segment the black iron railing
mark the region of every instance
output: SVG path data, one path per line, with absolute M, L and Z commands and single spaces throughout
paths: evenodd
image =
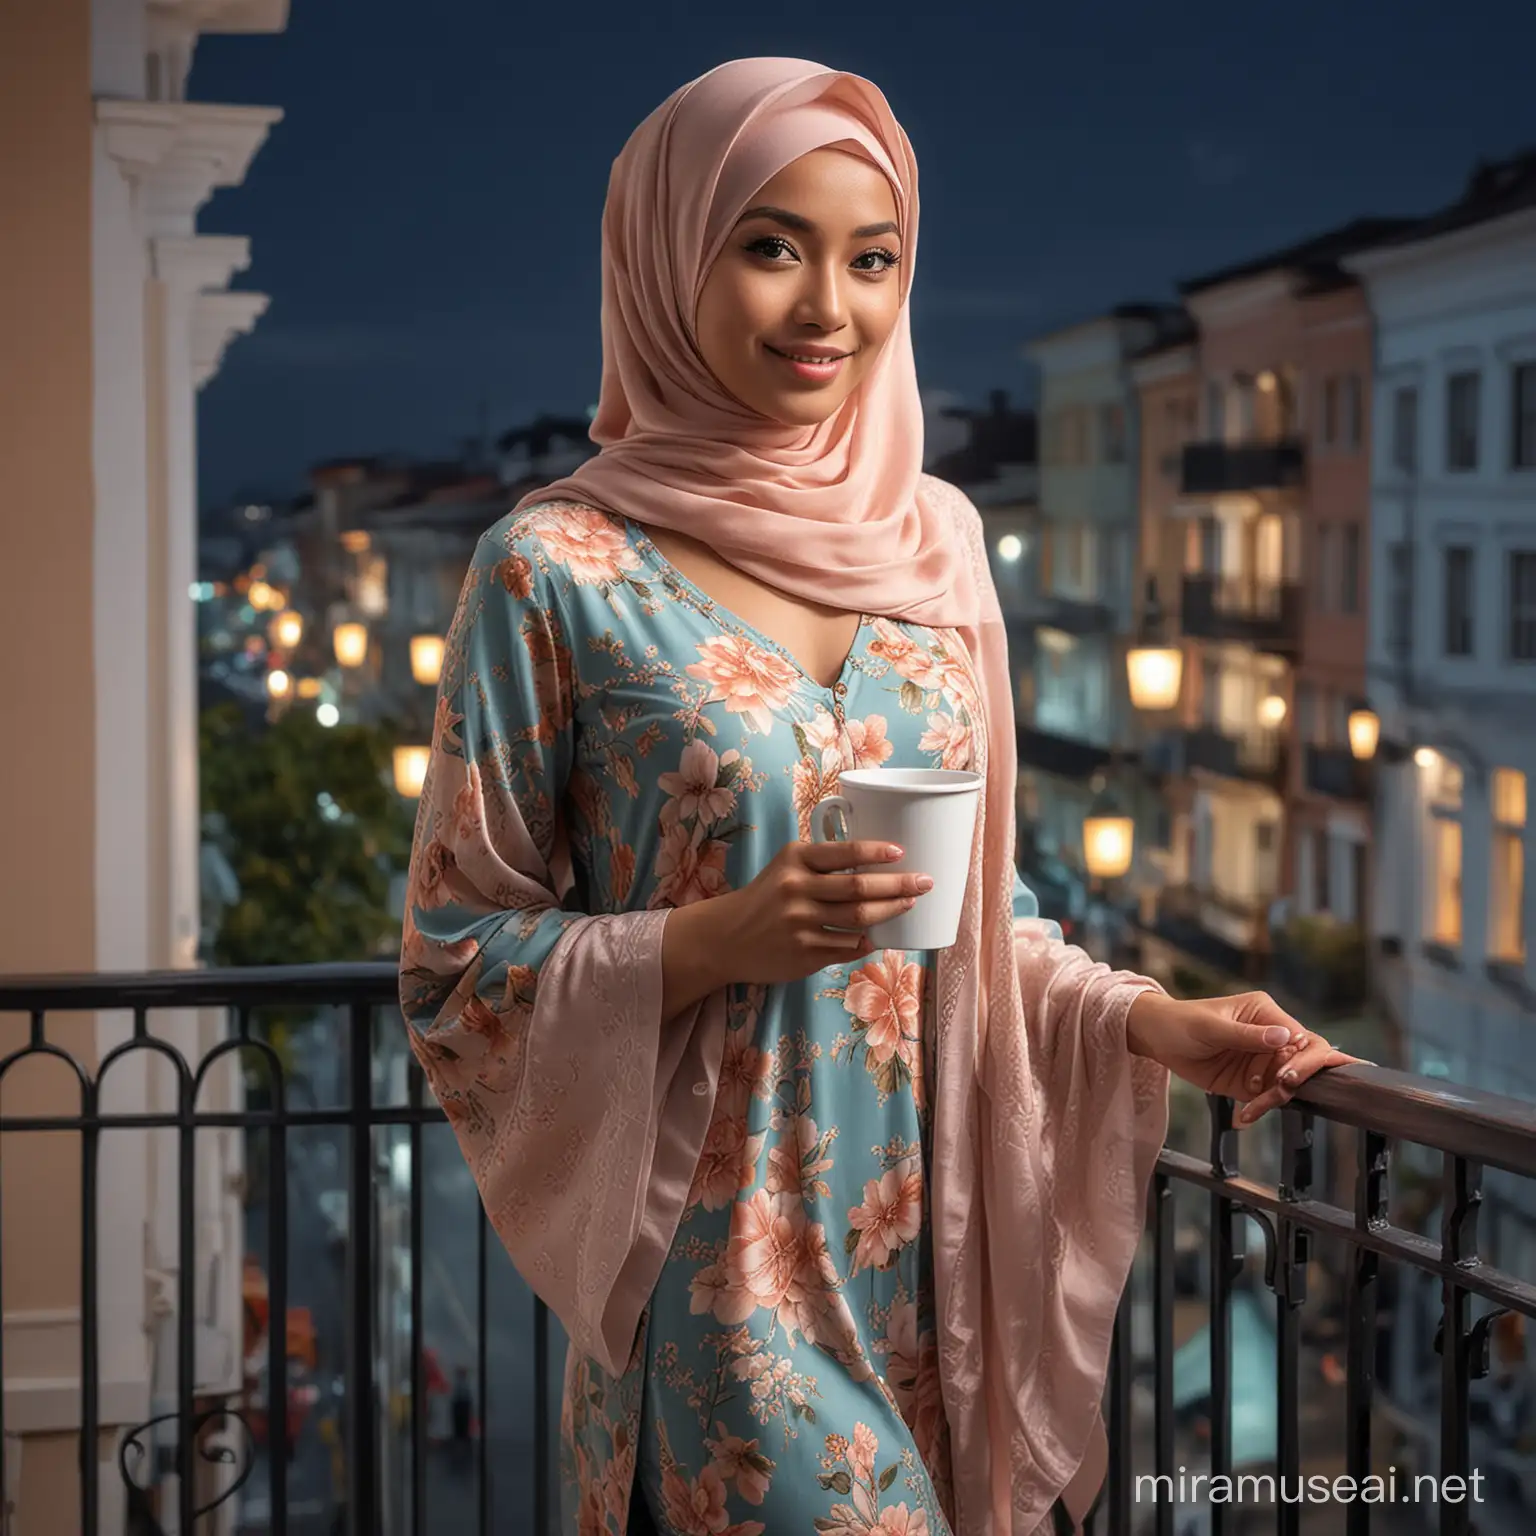
M 1277 441 L 1234 444 L 1222 442 L 1198 442 L 1184 446 L 1182 459 L 1181 492 L 1190 496 L 1286 489 L 1301 486 L 1305 477 L 1305 452 L 1299 440 L 1282 439 Z
M 285 1320 L 289 1301 L 290 1139 L 310 1126 L 349 1131 L 343 1522 L 325 1527 L 364 1536 L 428 1530 L 428 1436 L 423 1328 L 423 1136 L 440 1118 L 411 1062 L 405 1103 L 379 1103 L 375 1023 L 398 1035 L 393 966 L 363 965 L 0 981 L 0 1026 L 19 1012 L 26 1040 L 0 1061 L 0 1083 L 20 1062 L 49 1056 L 67 1065 L 80 1087 L 77 1113 L 4 1115 L 0 1135 L 66 1131 L 80 1135 L 80 1529 L 96 1533 L 102 1503 L 94 1452 L 100 1421 L 98 1162 L 104 1132 L 137 1128 L 175 1131 L 180 1175 L 177 1385 L 172 1412 L 178 1531 L 208 1530 L 194 1475 L 200 1437 L 212 1422 L 249 1427 L 241 1401 L 199 1401 L 194 1362 L 194 1159 L 198 1129 L 239 1128 L 265 1146 L 270 1331 L 267 1342 L 270 1532 L 299 1532 L 288 1501 L 288 1414 L 270 1403 L 286 1378 Z M 1383 1259 L 1430 1277 L 1441 1285 L 1439 1479 L 1470 1474 L 1471 1383 L 1485 1371 L 1494 1321 L 1510 1312 L 1536 1319 L 1536 1286 L 1496 1269 L 1480 1255 L 1477 1228 L 1484 1168 L 1536 1176 L 1536 1106 L 1382 1068 L 1342 1068 L 1313 1081 L 1282 1116 L 1278 1179 L 1267 1185 L 1239 1172 L 1230 1100 L 1208 1097 L 1209 1152 L 1205 1156 L 1164 1148 L 1155 1171 L 1148 1216 L 1153 1329 L 1151 1473 L 1136 1464 L 1131 1292 L 1118 1317 L 1108 1400 L 1112 1453 L 1109 1480 L 1093 1525 L 1110 1536 L 1131 1536 L 1145 1479 L 1176 1477 L 1174 1392 L 1175 1188 L 1207 1196 L 1210 1475 L 1232 1474 L 1233 1293 L 1244 1264 L 1243 1218 L 1262 1229 L 1266 1254 L 1263 1281 L 1275 1298 L 1277 1439 L 1272 1474 L 1294 1486 L 1301 1473 L 1301 1314 L 1315 1242 L 1330 1242 L 1345 1252 L 1345 1468 L 1358 1481 L 1372 1472 L 1379 1282 Z M 380 1452 L 387 1429 L 375 1370 L 380 1331 L 374 1261 L 382 1237 L 373 1215 L 377 1133 L 404 1131 L 411 1149 L 406 1261 L 409 1265 L 408 1495 L 397 1502 L 382 1485 Z M 533 1303 L 533 1431 L 525 1458 L 496 1484 L 487 1428 L 487 1227 L 481 1214 L 477 1237 L 477 1407 L 480 1424 L 472 1511 L 454 1530 L 528 1529 L 547 1536 L 553 1506 L 548 1317 Z M 341 1009 L 347 1100 L 336 1109 L 296 1104 L 280 1049 L 262 1034 L 262 1009 Z M 1389 1152 L 1401 1142 L 1441 1152 L 1439 1239 L 1396 1221 L 1389 1205 Z M 174 1112 L 107 1113 L 100 1092 L 115 1063 L 137 1051 L 166 1060 L 177 1082 Z M 132 1034 L 89 1071 L 49 1037 L 50 1021 L 61 1012 L 129 1010 Z M 152 1033 L 152 1010 L 228 1009 L 227 1035 L 193 1063 Z M 267 1088 L 236 1109 L 202 1111 L 198 1094 L 218 1061 L 234 1055 L 264 1066 Z M 1313 1176 L 1317 1121 L 1353 1129 L 1352 1193 L 1333 1199 Z M 119 1471 L 129 1486 L 130 1532 L 146 1536 L 159 1530 L 152 1502 L 135 1478 L 151 1425 L 121 1432 Z M 1441 1501 L 1437 1520 L 1446 1536 L 1467 1536 L 1471 1505 Z M 532 1498 L 510 1525 L 493 1500 L 509 1483 Z M 1274 1514 L 1282 1536 L 1299 1531 L 1301 1504 L 1278 1500 Z M 1349 1536 L 1369 1531 L 1371 1504 L 1356 1500 L 1346 1508 Z M 1157 1497 L 1151 1528 L 1172 1536 L 1175 1503 Z M 1211 1536 L 1231 1528 L 1234 1507 L 1216 1501 L 1208 1510 Z M 217 1494 L 225 1502 L 252 1476 L 253 1451 Z M 0 1210 L 0 1243 L 29 1243 L 36 1235 L 8 1230 Z
M 157 1536 L 162 1527 L 152 1486 L 155 1444 L 175 1437 L 160 1472 L 174 1472 L 174 1528 L 185 1535 L 215 1527 L 204 1519 L 244 1490 L 264 1459 L 269 1512 L 261 1527 L 276 1536 L 315 1529 L 364 1536 L 428 1529 L 428 1400 L 423 1328 L 423 1136 L 445 1117 L 428 1096 L 414 1059 L 405 1058 L 405 1102 L 382 1103 L 375 1087 L 381 1043 L 404 1044 L 394 965 L 381 963 L 152 974 L 0 979 L 0 1031 L 11 1013 L 23 1015 L 24 1043 L 0 1059 L 0 1090 L 19 1064 L 50 1057 L 66 1065 L 78 1085 L 79 1109 L 63 1114 L 0 1113 L 7 1154 L 33 1133 L 70 1132 L 80 1136 L 79 1405 L 79 1529 L 96 1533 L 103 1505 L 96 1449 L 101 1428 L 99 1161 L 104 1132 L 172 1130 L 177 1134 L 179 1182 L 175 1409 L 121 1431 L 116 1466 L 125 1484 L 130 1536 Z M 339 1462 L 346 1472 L 321 1525 L 291 1517 L 288 1342 L 292 1136 L 317 1129 L 346 1133 L 346 1217 Z M 249 1405 L 240 1394 L 214 1402 L 197 1390 L 196 1327 L 196 1134 L 210 1128 L 236 1128 L 266 1151 L 251 1173 L 264 1176 L 268 1316 L 263 1458 Z M 486 1535 L 493 1526 L 550 1532 L 554 1481 L 549 1408 L 549 1318 L 535 1298 L 522 1332 L 532 1337 L 532 1449 L 526 1465 L 500 1468 L 499 1510 L 488 1420 L 487 1303 L 490 1244 L 483 1210 L 476 1199 L 474 1415 L 479 1432 L 467 1447 L 475 1488 L 452 1528 Z M 379 1318 L 379 1231 L 376 1217 L 381 1135 L 406 1138 L 411 1179 L 404 1193 L 410 1335 L 403 1509 L 380 1481 L 380 1452 L 392 1404 L 378 1374 L 382 1336 L 394 1323 Z M 293 1015 L 335 1009 L 344 1021 L 335 1038 L 344 1089 L 333 1106 L 296 1103 L 295 1084 L 261 1021 L 274 1009 Z M 102 1090 L 117 1063 L 137 1053 L 166 1062 L 175 1080 L 175 1110 L 115 1113 L 104 1109 Z M 92 1071 L 49 1037 L 50 1026 L 60 1013 L 131 1012 L 131 1035 L 106 1053 Z M 155 1010 L 226 1009 L 226 1037 L 192 1061 L 151 1029 Z M 256 1069 L 242 1104 L 216 1112 L 199 1107 L 200 1093 L 218 1064 L 231 1056 Z M 36 1244 L 39 1234 L 10 1230 L 0 1209 L 0 1256 L 11 1242 Z M 224 1462 L 223 1485 L 209 1497 L 204 1462 Z M 0 1512 L 6 1508 L 5 1471 L 0 1462 Z M 0 1329 L 0 1380 L 5 1379 L 4 1338 Z M 4 1394 L 0 1391 L 0 1444 L 4 1441 Z
M 1264 651 L 1288 655 L 1300 648 L 1302 595 L 1299 583 L 1251 580 L 1200 573 L 1184 576 L 1180 620 L 1185 633 L 1195 638 L 1246 643 Z

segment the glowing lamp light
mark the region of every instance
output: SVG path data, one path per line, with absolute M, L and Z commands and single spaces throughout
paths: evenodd
M 354 554 L 366 553 L 370 548 L 371 541 L 369 533 L 365 530 L 347 530 L 340 535 L 342 546 L 347 553 Z
M 281 607 L 282 600 L 276 590 L 263 580 L 252 580 L 246 593 L 246 597 L 252 608 L 259 611 Z
M 1125 814 L 1108 790 L 1101 776 L 1095 779 L 1096 793 L 1084 820 L 1083 833 L 1084 861 L 1089 874 L 1095 880 L 1115 880 L 1126 874 L 1131 867 L 1134 849 L 1134 825 L 1131 817 Z
M 1355 759 L 1363 761 L 1371 759 L 1377 750 L 1380 732 L 1380 719 L 1370 708 L 1358 708 L 1349 713 L 1347 725 L 1350 748 Z
M 333 637 L 333 642 L 336 659 L 341 666 L 351 668 L 360 667 L 367 656 L 368 640 L 366 625 L 353 621 L 337 625 Z
M 292 680 L 287 672 L 279 667 L 267 673 L 266 684 L 267 692 L 273 699 L 282 699 L 288 697 L 292 686 Z
M 322 689 L 322 684 L 320 678 L 310 677 L 299 678 L 296 685 L 297 697 L 304 700 L 312 700 L 319 697 Z
M 277 614 L 273 621 L 269 631 L 275 645 L 281 648 L 290 650 L 297 647 L 303 635 L 304 623 L 302 615 L 295 610 L 287 609 Z
M 1130 817 L 1122 815 L 1095 815 L 1084 820 L 1084 857 L 1088 872 L 1095 879 L 1108 880 L 1119 879 L 1131 868 L 1134 842 L 1133 822 Z
M 997 542 L 997 553 L 1003 561 L 1010 564 L 1016 562 L 1023 554 L 1023 543 L 1019 536 L 1012 534 L 1005 534 Z
M 1420 747 L 1414 752 L 1413 759 L 1416 765 L 1422 770 L 1432 769 L 1436 764 L 1439 755 L 1432 748 Z
M 328 728 L 334 727 L 339 723 L 340 713 L 336 705 L 329 702 L 323 702 L 316 708 L 316 720 L 321 727 Z
M 444 641 L 440 636 L 422 634 L 411 637 L 410 652 L 412 673 L 416 682 L 423 685 L 436 685 L 440 677 L 444 652 Z
M 397 746 L 393 753 L 393 769 L 395 788 L 403 798 L 417 798 L 421 795 L 430 759 L 430 749 L 425 746 Z
M 1181 688 L 1183 655 L 1180 647 L 1138 646 L 1127 651 L 1127 667 L 1130 697 L 1134 709 L 1145 711 L 1170 710 L 1178 703 Z
M 1257 711 L 1259 723 L 1267 729 L 1276 729 L 1284 722 L 1287 712 L 1286 700 L 1280 694 L 1270 693 L 1260 703 Z

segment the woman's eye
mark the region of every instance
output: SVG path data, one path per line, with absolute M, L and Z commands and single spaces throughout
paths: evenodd
M 748 247 L 749 251 L 775 260 L 779 259 L 785 254 L 793 255 L 792 249 L 785 240 L 776 236 L 767 236 L 755 241 Z
M 854 265 L 856 269 L 868 272 L 883 272 L 895 267 L 901 258 L 895 253 L 881 248 L 864 253 L 855 260 Z

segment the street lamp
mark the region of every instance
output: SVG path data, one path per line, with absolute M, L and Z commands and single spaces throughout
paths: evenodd
M 294 609 L 286 609 L 276 615 L 270 626 L 269 631 L 275 645 L 282 649 L 293 650 L 299 645 L 303 633 L 304 623 L 302 615 Z
M 395 747 L 393 753 L 393 772 L 396 791 L 404 798 L 417 798 L 421 794 L 430 760 L 430 747 L 417 745 Z
M 411 638 L 410 647 L 412 673 L 416 682 L 423 685 L 436 685 L 440 677 L 444 651 L 444 642 L 441 637 L 429 634 L 419 634 Z
M 1095 781 L 1096 792 L 1083 825 L 1083 847 L 1085 864 L 1090 876 L 1097 880 L 1110 881 L 1123 877 L 1130 870 L 1134 849 L 1134 826 L 1132 818 L 1124 812 L 1109 790 L 1101 774 Z
M 336 659 L 341 666 L 351 668 L 361 666 L 366 657 L 368 646 L 368 638 L 366 626 L 359 622 L 349 621 L 336 626 L 333 637 L 333 642 Z
M 1257 713 L 1260 724 L 1267 729 L 1278 729 L 1285 719 L 1287 712 L 1287 703 L 1283 696 L 1278 693 L 1270 693 L 1259 704 Z
M 1362 705 L 1349 712 L 1347 726 L 1351 752 L 1356 759 L 1363 761 L 1371 759 L 1376 753 L 1380 736 L 1380 719 L 1368 706 Z
M 1131 704 L 1139 711 L 1155 712 L 1171 709 L 1177 704 L 1180 695 L 1183 655 L 1181 648 L 1166 644 L 1163 639 L 1163 616 L 1157 597 L 1156 576 L 1148 576 L 1147 593 L 1137 644 L 1127 651 L 1127 672 Z
M 289 674 L 281 668 L 271 670 L 267 675 L 266 682 L 267 693 L 274 699 L 282 699 L 287 697 L 291 691 L 292 680 Z

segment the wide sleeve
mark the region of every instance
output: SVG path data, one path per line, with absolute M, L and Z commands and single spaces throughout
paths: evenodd
M 641 1317 L 677 1228 L 713 1104 L 724 1037 L 723 999 L 719 994 L 664 1022 L 661 950 L 667 910 L 588 914 L 569 908 L 574 882 L 563 810 L 575 747 L 576 673 L 572 664 L 573 634 L 555 581 L 509 523 L 483 537 L 465 580 L 445 649 L 428 770 L 419 807 L 407 891 L 401 964 L 401 1002 L 415 1056 L 456 1134 L 493 1227 L 524 1278 L 561 1321 L 576 1348 L 613 1373 L 628 1366 Z
M 1038 917 L 1038 904 L 1020 879 L 1015 887 L 1015 956 L 1028 1035 L 1029 1087 L 1026 1094 L 1038 1113 L 1037 1199 L 1046 1216 L 1052 1260 L 1041 1275 L 1041 1337 L 1071 1345 L 1040 1350 L 1028 1395 L 1033 1404 L 1051 1404 L 1051 1413 L 1026 1412 L 1034 1465 L 1057 1468 L 1054 1479 L 1069 1512 L 1080 1521 L 1099 1492 L 1107 1465 L 1107 1442 L 1097 1405 L 1101 1399 L 1114 1319 L 1145 1218 L 1145 1194 L 1166 1134 L 1169 1076 L 1164 1066 L 1129 1052 L 1127 1022 L 1132 1003 L 1145 992 L 1162 990 L 1153 979 L 1096 962 L 1080 947 L 1063 942 L 1058 925 Z

